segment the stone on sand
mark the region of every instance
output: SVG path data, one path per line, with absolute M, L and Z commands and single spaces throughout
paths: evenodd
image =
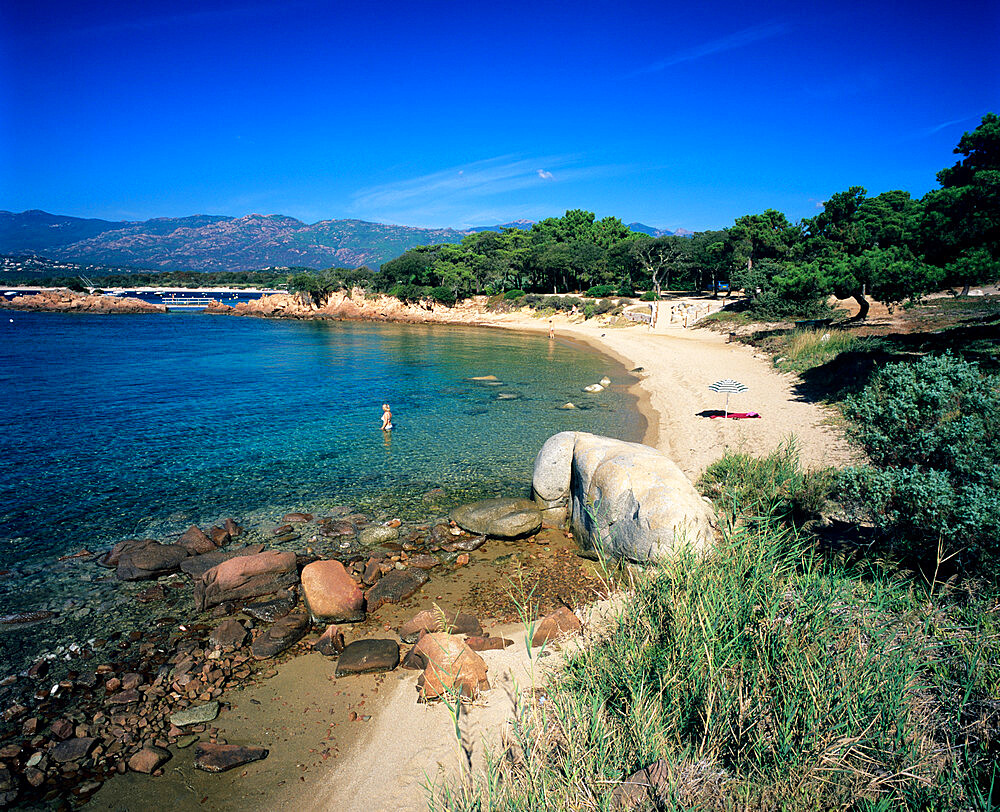
M 218 773 L 255 761 L 261 760 L 267 757 L 268 750 L 259 746 L 248 746 L 229 744 L 215 744 L 208 742 L 201 742 L 196 746 L 195 757 L 195 767 L 201 770 Z
M 354 622 L 363 620 L 365 616 L 365 598 L 360 588 L 340 561 L 333 559 L 313 562 L 304 567 L 301 573 L 301 581 L 306 605 L 314 621 L 329 623 Z
M 532 647 L 539 646 L 550 641 L 556 641 L 567 634 L 578 633 L 582 628 L 582 624 L 573 612 L 566 607 L 560 607 L 559 609 L 539 621 L 532 636 Z
M 448 614 L 434 610 L 422 610 L 400 627 L 398 632 L 402 641 L 408 643 L 416 642 L 423 632 L 433 632 L 446 631 L 452 634 L 456 634 L 478 636 L 482 634 L 481 624 L 475 616 L 457 612 Z
M 294 612 L 277 620 L 254 639 L 252 646 L 253 655 L 257 659 L 266 659 L 274 656 L 290 647 L 304 636 L 309 627 L 309 618 L 304 612 Z
M 429 580 L 429 576 L 422 570 L 416 568 L 399 570 L 395 569 L 386 574 L 373 586 L 364 593 L 369 613 L 375 611 L 385 603 L 398 603 L 412 595 Z
M 392 639 L 364 639 L 352 642 L 344 648 L 338 660 L 335 674 L 338 677 L 356 674 L 387 671 L 393 670 L 399 665 L 400 657 L 399 645 Z
M 424 634 L 417 644 L 414 650 L 427 664 L 418 683 L 420 697 L 426 701 L 440 697 L 450 691 L 458 691 L 464 696 L 475 699 L 482 690 L 489 690 L 486 662 L 458 636 L 440 632 Z

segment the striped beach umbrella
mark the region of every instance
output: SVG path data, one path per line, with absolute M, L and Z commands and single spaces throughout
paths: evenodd
M 742 393 L 748 391 L 747 386 L 733 379 L 724 379 L 715 382 L 707 387 L 714 392 L 725 393 L 727 397 L 726 400 L 725 413 L 728 417 L 728 405 L 730 395 L 734 393 Z

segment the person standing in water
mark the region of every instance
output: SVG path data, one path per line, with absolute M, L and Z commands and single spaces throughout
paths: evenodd
M 383 411 L 381 419 L 381 429 L 384 431 L 388 431 L 393 428 L 392 421 L 392 416 L 389 404 L 385 402 L 382 407 Z

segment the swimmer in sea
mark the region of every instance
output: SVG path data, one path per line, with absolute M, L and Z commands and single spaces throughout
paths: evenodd
M 392 421 L 392 416 L 389 404 L 385 402 L 382 407 L 383 411 L 381 419 L 381 429 L 384 431 L 388 431 L 393 428 Z

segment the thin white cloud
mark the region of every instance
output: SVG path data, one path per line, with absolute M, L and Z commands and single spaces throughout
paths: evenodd
M 353 216 L 380 222 L 393 222 L 435 227 L 483 223 L 476 214 L 488 212 L 515 211 L 526 205 L 539 205 L 534 193 L 543 189 L 550 190 L 558 172 L 560 186 L 630 172 L 630 167 L 610 165 L 579 166 L 580 157 L 569 155 L 526 158 L 506 155 L 445 169 L 426 175 L 362 189 L 354 193 L 349 209 Z M 552 169 L 539 169 L 540 164 Z M 500 220 L 512 218 L 501 215 Z
M 637 75 L 658 72 L 670 67 L 750 45 L 756 42 L 778 36 L 786 32 L 790 27 L 785 23 L 778 20 L 740 30 L 729 35 L 686 49 L 679 51 L 665 59 L 649 65 L 636 72 Z

